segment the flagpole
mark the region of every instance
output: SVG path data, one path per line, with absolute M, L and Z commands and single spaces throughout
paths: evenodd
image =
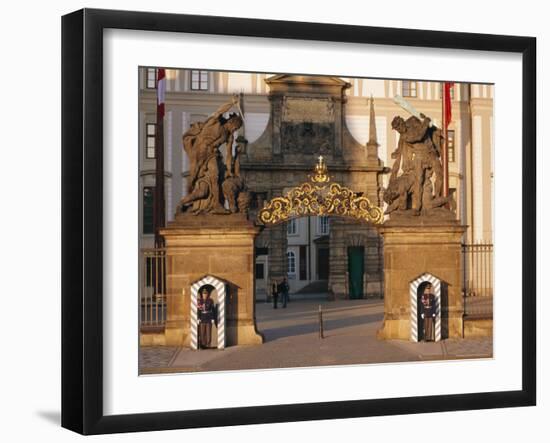
M 448 158 L 448 130 L 447 130 L 449 122 L 447 109 L 449 105 L 447 102 L 449 93 L 447 84 L 448 83 L 444 82 L 441 89 L 442 93 L 442 134 L 441 153 L 441 157 L 443 169 L 443 196 L 448 196 L 449 192 L 449 181 Z
M 165 78 L 165 69 L 157 69 L 157 107 L 156 120 L 157 118 L 155 141 L 155 183 L 154 206 L 154 220 L 155 248 L 162 248 L 164 244 L 163 238 L 160 234 L 160 229 L 165 226 L 165 210 L 164 187 L 164 110 L 165 106 L 164 101 L 166 79 Z

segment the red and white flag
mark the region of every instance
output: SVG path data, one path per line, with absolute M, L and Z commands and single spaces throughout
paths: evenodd
M 157 118 L 160 119 L 164 118 L 165 112 L 165 102 L 166 80 L 166 73 L 164 68 L 158 68 L 157 71 Z
M 452 82 L 444 82 L 444 120 L 445 128 L 447 128 L 450 123 L 452 119 L 452 112 L 451 93 L 451 89 L 455 84 Z

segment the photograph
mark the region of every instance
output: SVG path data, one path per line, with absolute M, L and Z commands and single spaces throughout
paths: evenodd
M 443 28 L 421 20 L 413 28 L 340 21 L 332 18 L 254 17 L 212 10 L 210 14 L 84 9 L 62 16 L 61 172 L 62 195 L 61 424 L 84 435 L 330 420 L 371 417 L 374 424 L 398 416 L 535 406 L 537 402 L 536 273 L 537 241 L 537 160 L 536 41 L 535 37 Z M 456 419 L 436 427 L 443 435 Z
M 454 443 L 542 441 L 550 411 L 549 354 L 550 323 L 544 320 L 550 284 L 545 277 L 550 261 L 550 185 L 545 124 L 550 118 L 550 87 L 542 88 L 550 70 L 550 26 L 540 4 L 530 0 L 497 8 L 489 2 L 464 0 L 450 8 L 440 2 L 365 2 L 229 1 L 188 2 L 127 0 L 41 1 L 7 2 L 2 29 L 4 180 L 4 300 L 18 309 L 16 315 L 3 315 L 4 341 L 1 384 L 3 421 L 0 434 L 5 442 L 169 442 L 222 440 L 226 443 L 333 443 L 352 435 L 369 442 L 424 442 L 428 437 Z
M 139 136 L 135 152 L 139 229 L 139 264 L 136 300 L 139 313 L 139 375 L 305 368 L 350 365 L 393 364 L 493 359 L 494 135 L 493 131 L 495 83 L 424 79 L 348 77 L 294 73 L 227 71 L 192 67 L 142 66 L 136 68 Z

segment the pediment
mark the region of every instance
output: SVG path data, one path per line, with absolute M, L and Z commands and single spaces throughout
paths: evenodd
M 279 74 L 268 77 L 265 81 L 268 85 L 283 84 L 303 84 L 323 86 L 338 86 L 346 89 L 352 85 L 338 77 L 324 76 L 297 75 L 291 74 Z
M 279 74 L 269 77 L 265 81 L 270 90 L 270 94 L 281 94 L 289 96 L 295 95 L 304 96 L 332 96 L 341 97 L 346 89 L 350 88 L 351 84 L 337 77 L 325 76 L 291 75 L 293 74 Z

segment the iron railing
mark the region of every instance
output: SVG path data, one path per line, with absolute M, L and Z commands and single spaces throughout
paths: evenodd
M 141 280 L 140 289 L 140 326 L 142 330 L 163 329 L 166 321 L 166 253 L 164 249 L 141 249 L 141 262 L 140 276 Z
M 493 297 L 493 245 L 484 243 L 475 243 L 473 244 L 462 244 L 463 274 L 463 286 L 462 290 L 465 297 Z
M 167 312 L 166 299 L 166 249 L 151 249 L 141 249 L 140 264 L 140 276 L 141 280 L 140 289 L 140 326 L 143 331 L 163 329 L 165 325 Z M 476 312 L 479 308 L 486 310 L 485 304 L 493 305 L 489 300 L 493 295 L 493 244 L 476 243 L 476 244 L 462 244 L 463 276 L 463 284 L 462 293 L 466 298 L 468 307 Z M 486 297 L 487 303 L 474 303 L 470 297 Z

